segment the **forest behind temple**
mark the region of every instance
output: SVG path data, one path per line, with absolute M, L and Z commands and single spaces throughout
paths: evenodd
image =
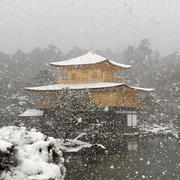
M 150 123 L 159 123 L 172 124 L 178 128 L 178 119 L 180 119 L 180 64 L 180 56 L 178 52 L 173 52 L 169 55 L 163 56 L 157 51 L 154 52 L 149 39 L 142 39 L 136 47 L 130 45 L 124 50 L 114 51 L 110 49 L 102 50 L 96 50 L 97 53 L 111 60 L 121 63 L 132 65 L 131 69 L 124 73 L 127 84 L 144 87 L 154 88 L 155 90 L 146 100 L 148 107 L 146 115 L 144 120 Z M 44 49 L 37 47 L 30 52 L 26 53 L 20 50 L 13 54 L 7 54 L 0 51 L 0 122 L 0 126 L 13 125 L 19 119 L 18 115 L 28 108 L 33 108 L 35 105 L 31 98 L 30 94 L 25 89 L 25 87 L 32 86 L 47 85 L 57 83 L 57 74 L 48 64 L 49 62 L 65 60 L 87 53 L 88 49 L 82 49 L 75 47 L 67 53 L 62 52 L 60 48 L 54 45 L 50 45 Z

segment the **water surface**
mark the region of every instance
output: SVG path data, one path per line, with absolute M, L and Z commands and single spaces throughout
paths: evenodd
M 68 163 L 66 163 L 67 172 L 65 180 L 143 180 L 176 180 L 180 179 L 180 143 L 176 139 L 168 137 L 156 137 L 152 138 L 144 138 L 133 140 L 127 141 L 126 145 L 122 148 L 117 147 L 116 152 L 111 153 L 103 155 L 98 155 L 95 160 L 91 160 L 87 161 L 85 157 L 81 156 L 74 156 L 70 158 Z

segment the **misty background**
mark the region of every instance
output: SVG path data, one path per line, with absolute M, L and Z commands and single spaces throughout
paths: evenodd
M 75 46 L 87 49 L 93 45 L 98 49 L 104 50 L 108 48 L 112 49 L 114 51 L 119 50 L 123 50 L 130 44 L 136 46 L 141 39 L 148 38 L 151 40 L 153 50 L 158 50 L 163 56 L 173 51 L 179 51 L 180 39 L 180 22 L 178 18 L 180 17 L 180 0 L 0 0 L 0 50 L 7 53 L 13 53 L 20 49 L 26 52 L 30 51 L 37 46 L 44 48 L 50 44 L 54 44 L 64 51 L 68 51 Z

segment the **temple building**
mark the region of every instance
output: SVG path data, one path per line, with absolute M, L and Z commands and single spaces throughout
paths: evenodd
M 91 101 L 99 106 L 107 108 L 108 107 L 118 107 L 122 109 L 124 108 L 127 115 L 127 123 L 131 126 L 137 126 L 136 118 L 137 120 L 136 113 L 133 109 L 140 108 L 145 106 L 144 102 L 140 101 L 138 97 L 146 93 L 153 91 L 153 89 L 143 88 L 139 87 L 135 87 L 125 84 L 124 77 L 120 76 L 121 72 L 129 70 L 132 66 L 118 63 L 96 54 L 92 51 L 81 56 L 77 57 L 67 60 L 57 62 L 53 62 L 49 63 L 52 68 L 59 71 L 59 78 L 57 84 L 45 86 L 31 87 L 26 87 L 27 91 L 32 92 L 38 94 L 43 97 L 41 102 L 37 104 L 37 108 L 41 109 L 52 108 L 56 108 L 57 104 L 57 96 L 63 89 L 67 88 L 71 90 L 83 90 L 88 89 L 91 95 Z M 127 109 L 131 109 L 131 111 L 127 111 Z M 118 112 L 121 113 L 121 111 Z

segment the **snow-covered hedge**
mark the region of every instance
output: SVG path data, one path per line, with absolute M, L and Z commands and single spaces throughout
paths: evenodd
M 62 157 L 62 153 L 56 145 L 54 138 L 48 137 L 40 132 L 38 132 L 33 129 L 29 131 L 24 127 L 8 126 L 10 127 L 6 127 L 0 128 L 0 169 L 2 169 L 0 176 L 0 180 L 22 180 L 20 179 L 27 180 L 60 180 L 64 179 L 65 173 L 65 168 L 63 165 L 64 160 Z

